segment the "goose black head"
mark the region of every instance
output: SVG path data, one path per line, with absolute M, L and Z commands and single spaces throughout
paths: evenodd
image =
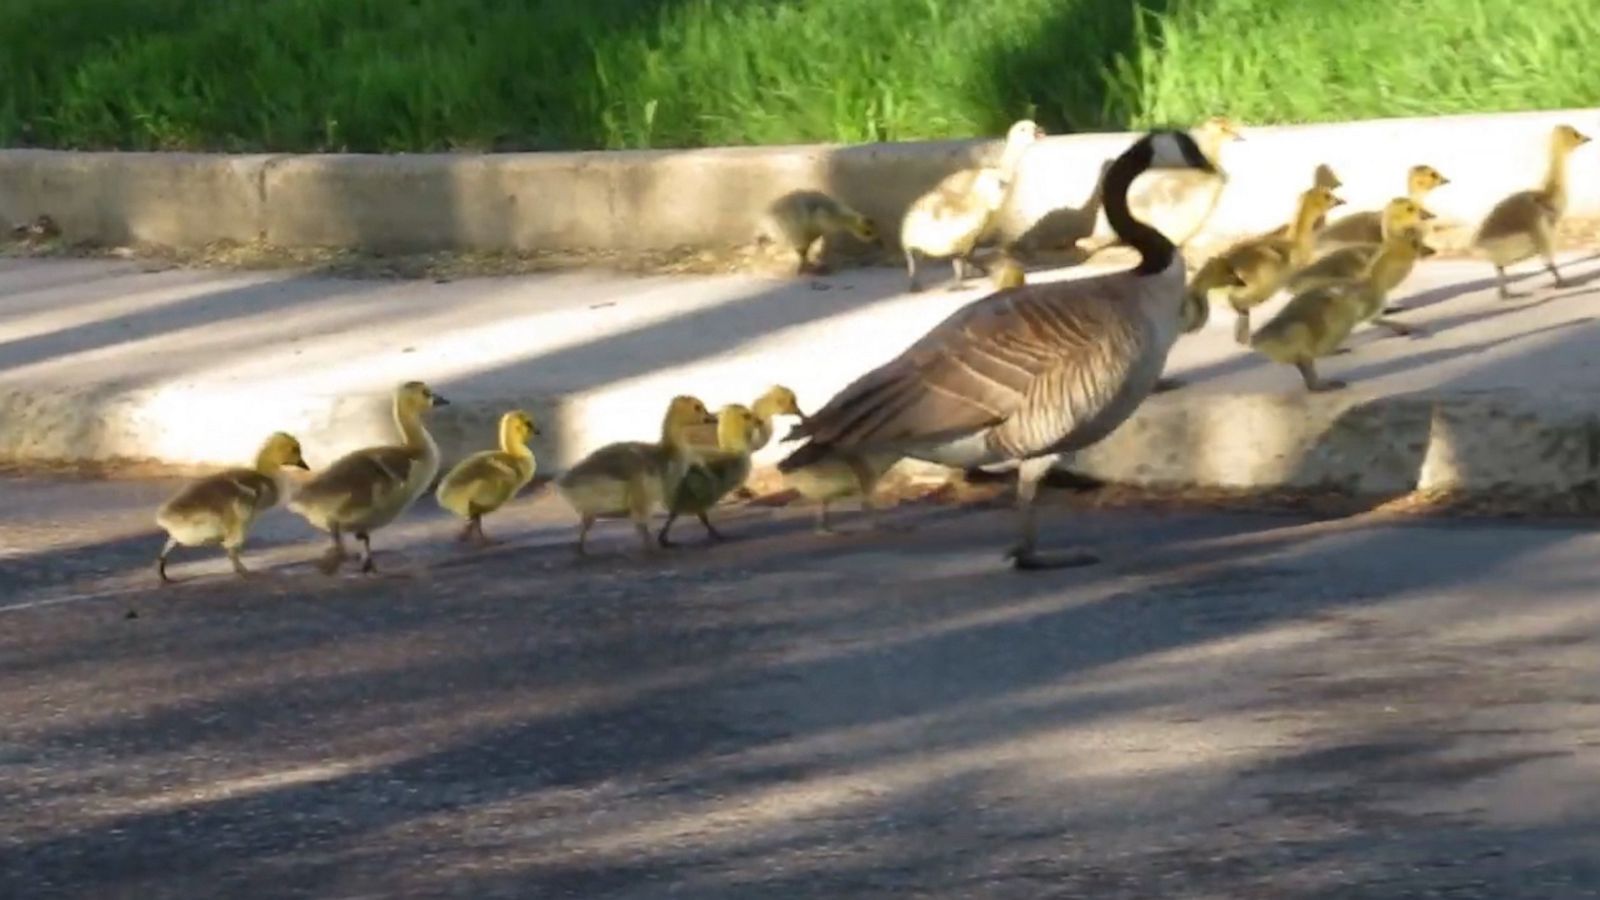
M 1137 142 L 1134 149 L 1143 157 L 1144 167 L 1148 169 L 1195 169 L 1208 173 L 1216 173 L 1216 167 L 1205 154 L 1191 135 L 1182 130 L 1158 129 L 1149 132 Z

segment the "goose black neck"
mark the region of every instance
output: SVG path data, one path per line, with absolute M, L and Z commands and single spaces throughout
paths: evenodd
M 1109 168 L 1104 179 L 1102 200 L 1109 225 L 1123 242 L 1140 253 L 1141 261 L 1133 271 L 1142 275 L 1151 275 L 1164 271 L 1172 262 L 1176 247 L 1157 229 L 1134 218 L 1128 206 L 1128 192 L 1134 179 L 1148 168 L 1149 147 L 1139 147 L 1118 157 Z

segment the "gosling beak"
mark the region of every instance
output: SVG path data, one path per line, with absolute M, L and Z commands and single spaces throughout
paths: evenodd
M 1440 176 L 1436 186 L 1441 187 L 1450 184 L 1451 180 L 1444 176 Z
M 1436 219 L 1437 215 L 1428 210 L 1424 209 L 1421 212 L 1420 217 L 1423 221 Z
M 1331 206 L 1334 207 L 1345 205 L 1346 201 L 1342 198 L 1338 197 L 1333 197 L 1331 201 Z
M 432 405 L 436 407 L 439 406 L 451 405 L 451 401 L 440 395 L 434 394 L 432 397 Z
M 308 471 L 310 470 L 309 465 L 302 459 L 295 461 L 292 465 L 296 468 Z
M 1588 143 L 1592 140 L 1589 136 L 1580 133 L 1578 137 L 1578 144 L 1580 145 Z

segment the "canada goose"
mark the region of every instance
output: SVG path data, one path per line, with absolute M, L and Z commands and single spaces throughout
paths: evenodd
M 1283 309 L 1252 336 L 1250 346 L 1272 360 L 1297 367 L 1308 391 L 1319 392 L 1344 388 L 1345 382 L 1320 379 L 1315 369 L 1315 359 L 1333 354 L 1359 323 L 1369 320 L 1406 334 L 1409 328 L 1380 318 L 1387 295 L 1409 272 L 1417 258 L 1433 255 L 1434 250 L 1425 244 L 1419 232 L 1413 228 L 1391 233 L 1362 276 L 1356 279 L 1323 283 L 1296 294 Z
M 900 241 L 906 262 L 909 291 L 916 292 L 922 289 L 917 272 L 917 257 L 950 258 L 956 275 L 955 289 L 964 288 L 972 251 L 988 230 L 996 214 L 1004 205 L 1015 183 L 1018 166 L 1025 151 L 1044 135 L 1043 130 L 1030 120 L 1022 120 L 1012 125 L 1008 131 L 1001 158 L 996 166 L 965 169 L 948 175 L 910 205 L 901 221 Z
M 1135 177 L 1152 168 L 1215 169 L 1191 137 L 1184 132 L 1154 131 L 1141 137 L 1112 163 L 1104 180 L 1108 219 L 1122 240 L 1141 254 L 1140 264 L 1129 270 L 1014 288 L 965 304 L 892 360 L 858 378 L 790 432 L 787 439 L 810 438 L 777 466 L 781 472 L 794 472 L 837 451 L 897 454 L 965 469 L 1011 462 L 1018 464 L 1019 541 L 1008 555 L 1019 569 L 1091 564 L 1095 558 L 1081 554 L 1050 558 L 1037 552 L 1034 501 L 1039 483 L 1060 455 L 1096 443 L 1124 422 L 1156 384 L 1178 333 L 1201 328 L 1208 312 L 1184 290 L 1185 263 L 1170 240 L 1129 213 L 1126 194 Z
M 1205 262 L 1192 278 L 1188 291 L 1200 299 L 1207 299 L 1212 290 L 1222 290 L 1236 314 L 1235 339 L 1240 344 L 1248 345 L 1250 330 L 1249 314 L 1252 308 L 1271 298 L 1295 269 L 1305 264 L 1311 254 L 1315 220 L 1344 202 L 1328 188 L 1313 187 L 1302 194 L 1287 236 L 1261 235 L 1238 242 Z
M 1316 250 L 1323 252 L 1336 248 L 1354 245 L 1370 247 L 1376 253 L 1376 246 L 1384 240 L 1384 210 L 1371 210 L 1347 214 L 1321 228 L 1316 235 Z M 1406 199 L 1421 208 L 1429 192 L 1450 182 L 1431 165 L 1415 165 L 1408 171 Z M 1431 213 L 1424 218 L 1433 219 Z
M 1543 185 L 1538 189 L 1514 193 L 1498 202 L 1486 216 L 1473 238 L 1472 244 L 1487 256 L 1495 267 L 1499 294 L 1502 300 L 1518 296 L 1509 290 L 1505 274 L 1505 267 L 1537 255 L 1541 256 L 1557 287 L 1567 285 L 1557 267 L 1554 256 L 1554 231 L 1566 210 L 1568 196 L 1566 162 L 1571 153 L 1591 139 L 1568 125 L 1557 125 L 1550 135 L 1547 172 Z
M 769 206 L 757 237 L 758 244 L 778 242 L 797 255 L 797 276 L 808 272 L 825 273 L 825 266 L 811 261 L 812 248 L 833 234 L 846 233 L 865 243 L 875 245 L 881 243 L 876 227 L 870 219 L 827 194 L 816 191 L 795 191 L 781 197 Z
M 1298 293 L 1318 284 L 1360 277 L 1368 268 L 1387 237 L 1401 230 L 1420 227 L 1423 223 L 1434 219 L 1435 215 L 1410 198 L 1396 197 L 1386 204 L 1379 221 L 1380 239 L 1377 244 L 1352 243 L 1327 253 L 1311 262 L 1291 275 L 1285 286 L 1289 292 Z
M 282 467 L 307 468 L 299 442 L 289 434 L 276 431 L 262 445 L 251 468 L 232 468 L 191 482 L 162 505 L 156 513 L 156 522 L 169 536 L 157 559 L 157 574 L 162 582 L 172 582 L 166 573 L 168 557 L 177 546 L 202 546 L 220 542 L 237 575 L 246 576 L 248 571 L 240 559 L 240 551 L 255 517 L 277 504 L 282 491 L 277 475 Z
M 650 512 L 663 501 L 663 484 L 675 484 L 699 457 L 688 441 L 686 431 L 692 426 L 716 422 L 700 399 L 689 395 L 674 396 L 662 421 L 659 442 L 620 441 L 597 448 L 556 480 L 557 490 L 581 517 L 576 551 L 579 556 L 586 554 L 586 537 L 597 518 L 628 517 L 633 523 L 646 553 L 655 550 L 648 526 Z
M 1213 171 L 1181 170 L 1152 171 L 1137 182 L 1129 191 L 1130 212 L 1142 221 L 1155 225 L 1179 247 L 1187 245 L 1204 227 L 1219 204 L 1228 179 L 1222 164 L 1223 150 L 1228 143 L 1245 141 L 1234 119 L 1221 115 L 1208 118 L 1190 131 L 1190 135 L 1213 167 Z M 1124 243 L 1114 233 L 1101 238 L 1087 237 L 1079 240 L 1076 245 L 1089 256 Z
M 661 547 L 672 546 L 667 536 L 671 526 L 679 515 L 691 513 L 697 517 L 712 539 L 720 541 L 723 537 L 712 524 L 707 515 L 708 510 L 732 491 L 743 486 L 751 470 L 751 441 L 759 422 L 752 410 L 740 404 L 728 404 L 717 413 L 719 449 L 699 453 L 696 462 L 672 473 L 672 480 L 663 482 L 662 491 L 667 518 L 656 538 Z
M 464 458 L 441 479 L 435 494 L 440 506 L 468 520 L 458 540 L 465 541 L 475 536 L 482 545 L 490 542 L 483 530 L 481 517 L 500 508 L 533 479 L 536 469 L 536 459 L 528 444 L 530 438 L 540 433 L 529 414 L 521 410 L 511 410 L 500 418 L 498 449 L 478 452 Z
M 896 453 L 860 453 L 837 450 L 810 463 L 784 473 L 785 484 L 807 499 L 818 503 L 814 530 L 821 534 L 835 534 L 829 518 L 829 503 L 838 500 L 859 496 L 863 512 L 871 519 L 873 527 L 878 527 L 877 510 L 873 497 L 879 479 L 902 458 Z
M 399 444 L 368 447 L 343 455 L 304 484 L 287 505 L 316 528 L 329 532 L 333 545 L 322 560 L 321 569 L 330 575 L 349 557 L 343 543 L 344 532 L 352 533 L 363 546 L 361 572 L 376 572 L 369 535 L 398 518 L 426 491 L 439 469 L 439 449 L 421 420 L 427 410 L 450 403 L 419 380 L 401 384 L 393 394 L 392 414 L 403 441 Z

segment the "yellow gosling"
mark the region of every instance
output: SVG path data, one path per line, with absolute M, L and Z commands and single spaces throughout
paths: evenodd
M 221 544 L 236 573 L 242 577 L 250 574 L 239 557 L 250 527 L 261 513 L 276 505 L 282 493 L 278 472 L 285 467 L 307 468 L 299 442 L 289 434 L 277 431 L 264 441 L 251 468 L 231 468 L 191 482 L 162 505 L 156 513 L 156 522 L 169 536 L 157 559 L 157 575 L 163 583 L 173 582 L 166 572 L 169 555 L 179 545 L 193 547 Z
M 483 531 L 482 518 L 505 504 L 533 479 L 536 471 L 536 458 L 529 445 L 530 439 L 540 433 L 529 414 L 520 409 L 504 413 L 499 422 L 499 449 L 475 453 L 463 459 L 444 476 L 436 491 L 436 499 L 442 507 L 468 520 L 458 539 L 464 542 L 475 537 L 480 544 L 492 543 Z

